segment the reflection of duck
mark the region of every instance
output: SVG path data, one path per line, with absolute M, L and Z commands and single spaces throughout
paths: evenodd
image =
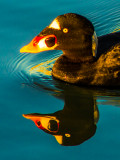
M 36 53 L 43 51 L 56 49 L 57 50 L 63 50 L 63 55 L 58 58 L 54 64 L 52 72 L 53 76 L 59 79 L 70 83 L 87 85 L 108 86 L 120 86 L 120 45 L 116 43 L 120 42 L 120 32 L 114 33 L 104 36 L 98 37 L 98 46 L 96 58 L 93 56 L 93 52 L 95 52 L 97 45 L 97 39 L 95 35 L 94 28 L 91 22 L 84 17 L 73 13 L 69 13 L 57 17 L 51 24 L 47 27 L 26 46 L 25 46 L 19 51 L 23 52 Z M 101 54 L 105 52 L 107 54 Z
M 56 140 L 62 145 L 68 146 L 69 145 L 77 145 L 83 142 L 93 136 L 96 130 L 96 124 L 98 120 L 98 112 L 96 104 L 93 98 L 91 93 L 84 94 L 83 92 L 73 87 L 72 89 L 72 93 L 68 92 L 71 87 L 64 91 L 65 102 L 64 109 L 56 112 L 52 114 L 25 114 L 23 115 L 25 118 L 33 120 L 36 125 L 39 129 L 41 129 L 46 132 L 55 136 Z

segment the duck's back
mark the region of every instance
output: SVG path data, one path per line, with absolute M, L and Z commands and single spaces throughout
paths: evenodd
M 96 58 L 99 58 L 101 54 L 105 54 L 105 53 L 110 51 L 112 47 L 119 43 L 120 43 L 120 31 L 118 32 L 112 33 L 98 37 L 98 46 Z
M 94 76 L 94 80 L 92 82 L 93 85 L 104 86 L 112 87 L 115 86 L 120 86 L 120 43 L 119 43 L 114 46 L 112 46 L 110 50 L 104 54 L 101 55 L 95 64 L 96 66 L 96 72 Z

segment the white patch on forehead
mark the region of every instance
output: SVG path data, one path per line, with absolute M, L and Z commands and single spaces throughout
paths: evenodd
M 49 26 L 49 28 L 58 29 L 56 30 L 61 30 L 59 22 L 58 22 L 56 18 Z

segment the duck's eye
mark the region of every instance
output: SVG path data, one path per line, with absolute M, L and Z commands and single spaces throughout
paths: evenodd
M 66 28 L 64 28 L 63 31 L 64 33 L 68 33 L 68 29 Z
M 71 137 L 71 135 L 67 133 L 64 135 L 67 137 Z

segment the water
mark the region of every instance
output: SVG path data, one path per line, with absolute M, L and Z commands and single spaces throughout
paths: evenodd
M 85 160 L 92 159 L 106 159 L 119 159 L 120 155 L 119 148 L 120 140 L 119 136 L 120 132 L 119 128 L 120 124 L 119 116 L 120 117 L 120 90 L 114 90 L 83 88 L 56 81 L 50 76 L 50 70 L 54 62 L 54 59 L 61 54 L 61 51 L 51 51 L 38 54 L 20 54 L 19 49 L 26 44 L 45 27 L 50 24 L 53 19 L 57 16 L 64 13 L 71 12 L 77 13 L 85 16 L 90 19 L 93 23 L 98 36 L 106 34 L 120 29 L 120 17 L 119 13 L 120 9 L 120 4 L 119 0 L 110 1 L 98 0 L 85 1 L 79 0 L 54 1 L 54 0 L 49 1 L 47 0 L 42 1 L 38 0 L 32 1 L 33 0 L 20 1 L 10 0 L 12 1 L 5 0 L 0 2 L 0 12 L 1 18 L 0 33 L 1 37 L 0 42 L 0 73 L 0 104 L 1 108 L 0 115 L 1 119 L 0 128 L 0 159 L 5 160 L 9 158 L 14 160 L 24 159 L 22 160 L 55 159 L 81 159 Z M 81 123 L 80 115 L 82 112 L 87 113 L 91 112 L 88 118 L 84 115 L 85 123 L 89 125 L 89 121 L 97 127 L 94 134 L 82 144 L 75 146 L 61 146 L 55 139 L 55 137 L 40 130 L 35 126 L 33 122 L 22 117 L 22 114 L 33 113 L 38 113 L 50 115 L 50 114 L 63 109 L 64 105 L 70 107 L 64 114 L 68 116 L 69 125 L 75 129 L 74 126 Z M 41 67 L 30 69 L 35 66 L 51 59 L 51 63 L 47 63 L 43 64 L 43 68 L 41 73 L 36 72 Z M 79 121 L 76 121 L 75 114 L 77 109 Z M 94 111 L 98 108 L 99 112 L 95 118 Z M 45 73 L 45 66 L 49 67 L 49 72 Z M 88 100 L 91 109 L 86 105 Z M 81 129 L 79 124 L 77 130 L 81 131 Z M 73 121 L 70 118 L 71 113 Z M 84 111 L 84 105 L 86 110 Z M 63 111 L 59 112 L 63 114 Z M 70 111 L 71 108 L 73 112 Z

